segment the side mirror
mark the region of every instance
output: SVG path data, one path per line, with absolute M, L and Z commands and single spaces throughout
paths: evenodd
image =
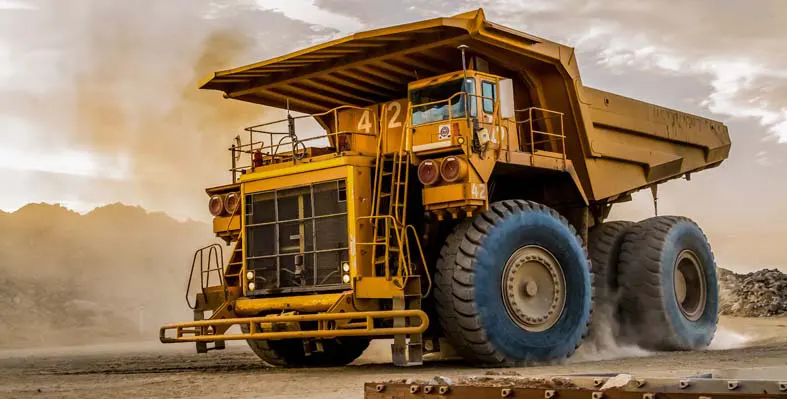
M 500 103 L 500 114 L 502 119 L 513 119 L 515 111 L 513 82 L 512 79 L 503 79 L 498 82 L 498 86 Z

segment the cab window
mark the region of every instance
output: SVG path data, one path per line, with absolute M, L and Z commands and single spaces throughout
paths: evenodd
M 465 118 L 465 102 L 462 85 L 462 78 L 452 81 L 411 91 L 409 97 L 412 107 L 412 117 L 413 125 L 417 125 L 446 120 L 453 118 Z M 469 77 L 465 83 L 465 89 L 470 96 L 475 95 L 475 80 Z M 472 117 L 477 116 L 476 109 L 476 102 L 471 100 L 468 108 Z
M 495 84 L 491 82 L 486 81 L 482 81 L 482 90 L 483 104 L 482 108 L 485 113 L 494 113 L 495 94 L 496 96 Z

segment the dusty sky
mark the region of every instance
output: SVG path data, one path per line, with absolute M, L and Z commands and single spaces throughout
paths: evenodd
M 729 126 L 733 141 L 732 157 L 719 168 L 695 175 L 691 182 L 679 181 L 667 184 L 660 191 L 660 210 L 664 213 L 684 214 L 697 220 L 714 237 L 734 243 L 739 234 L 757 234 L 764 237 L 787 237 L 787 48 L 783 45 L 787 32 L 787 0 L 630 1 L 626 0 L 373 1 L 363 0 L 187 0 L 130 2 L 117 0 L 0 0 L 0 180 L 3 188 L 0 209 L 13 210 L 28 202 L 58 202 L 82 212 L 100 204 L 119 201 L 169 213 L 178 218 L 205 219 L 204 186 L 225 182 L 229 158 L 224 149 L 243 126 L 265 119 L 265 109 L 221 99 L 220 93 L 196 91 L 196 83 L 211 71 L 253 62 L 356 31 L 483 8 L 490 20 L 576 47 L 584 84 L 724 121 Z M 651 215 L 650 193 L 642 193 L 613 212 L 614 217 L 637 219 Z

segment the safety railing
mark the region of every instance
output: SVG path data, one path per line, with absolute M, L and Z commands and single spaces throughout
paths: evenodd
M 368 110 L 366 108 L 347 105 L 343 105 L 321 113 L 293 116 L 289 115 L 285 118 L 248 127 L 244 129 L 248 134 L 248 142 L 243 144 L 239 135 L 235 139 L 235 143 L 228 149 L 231 154 L 232 165 L 230 171 L 233 177 L 233 182 L 237 181 L 238 175 L 260 166 L 291 161 L 296 162 L 307 157 L 332 153 L 338 153 L 350 150 L 353 136 L 361 136 L 376 137 L 374 132 L 364 132 L 346 129 L 340 130 L 339 112 L 346 109 Z M 326 117 L 333 120 L 332 127 L 326 133 L 304 138 L 299 138 L 295 131 L 295 122 L 299 120 L 316 117 Z M 307 145 L 321 140 L 327 140 L 329 147 L 314 147 Z M 370 116 L 372 126 L 378 126 L 377 115 L 371 111 Z M 287 122 L 287 131 L 278 131 L 274 130 L 276 126 Z M 248 163 L 238 164 L 244 155 L 248 155 Z
M 385 336 L 421 334 L 428 328 L 429 320 L 425 312 L 417 309 L 403 310 L 372 311 L 362 312 L 325 313 L 294 315 L 273 315 L 257 317 L 217 319 L 170 324 L 160 327 L 160 341 L 164 343 L 187 342 L 204 342 L 253 339 L 262 340 L 320 338 L 329 338 L 355 336 Z M 301 323 L 304 322 L 318 322 L 317 330 L 274 331 L 272 325 L 284 323 Z M 378 327 L 376 320 L 388 319 L 403 318 L 418 319 L 420 324 L 403 327 Z M 216 331 L 227 331 L 227 328 L 234 325 L 244 325 L 248 327 L 248 332 L 239 334 L 217 334 Z M 364 322 L 334 323 L 341 320 L 362 320 Z
M 190 271 L 186 289 L 186 302 L 190 309 L 196 309 L 197 303 L 192 304 L 190 299 L 195 267 L 199 264 L 199 274 L 200 288 L 203 295 L 206 295 L 206 289 L 211 286 L 211 276 L 216 274 L 218 282 L 215 286 L 224 285 L 224 281 L 223 248 L 218 244 L 211 244 L 195 251 Z
M 520 151 L 528 152 L 534 155 L 538 150 L 551 152 L 559 154 L 565 163 L 566 158 L 563 113 L 536 107 L 532 107 L 514 111 L 518 113 L 526 113 L 526 118 L 522 120 L 517 119 L 517 130 L 519 138 L 520 147 Z

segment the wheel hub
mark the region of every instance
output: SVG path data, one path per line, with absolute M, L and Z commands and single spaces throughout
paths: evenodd
M 706 303 L 707 291 L 707 286 L 706 277 L 701 264 L 696 254 L 690 250 L 684 250 L 679 254 L 675 263 L 674 276 L 674 290 L 675 296 L 679 309 L 687 319 L 694 321 L 698 320 L 704 312 Z
M 502 275 L 502 294 L 507 313 L 515 322 L 525 329 L 531 331 L 544 331 L 553 326 L 561 316 L 566 300 L 566 286 L 564 274 L 560 265 L 553 255 L 543 247 L 531 245 L 522 247 L 515 251 L 507 261 Z

